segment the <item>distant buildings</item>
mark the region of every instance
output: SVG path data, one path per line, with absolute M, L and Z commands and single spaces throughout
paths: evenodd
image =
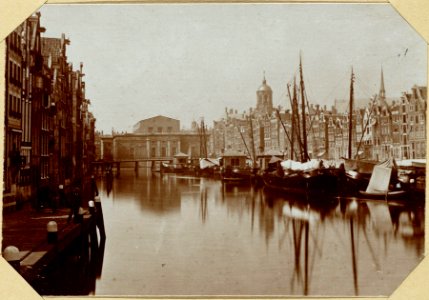
M 36 13 L 28 18 L 6 38 L 5 103 L 5 136 L 3 200 L 4 208 L 29 199 L 36 203 L 38 196 L 49 194 L 54 197 L 60 185 L 67 188 L 74 182 L 80 182 L 90 171 L 90 163 L 95 156 L 94 141 L 95 117 L 87 110 L 90 103 L 85 97 L 85 84 L 82 79 L 82 63 L 79 70 L 74 71 L 72 65 L 67 61 L 66 48 L 69 43 L 64 34 L 59 38 L 47 38 L 40 36 L 45 30 L 40 24 L 40 13 Z
M 106 160 L 140 160 L 158 158 L 170 159 L 180 152 L 187 154 L 190 159 L 201 157 L 201 145 L 203 138 L 196 122 L 194 122 L 191 130 L 180 130 L 180 122 L 181 121 L 160 115 L 158 116 L 142 120 L 135 124 L 133 133 L 105 135 L 101 136 L 100 151 L 101 159 Z
M 392 157 L 398 160 L 420 158 L 426 158 L 426 114 L 427 88 L 414 86 L 410 93 L 404 93 L 399 101 L 388 102 L 384 85 L 383 71 L 381 74 L 380 91 L 373 99 L 368 99 L 364 106 L 361 99 L 358 105 L 354 106 L 352 117 L 352 126 L 351 149 L 352 157 L 357 157 L 379 161 Z M 211 140 L 212 152 L 219 156 L 226 151 L 232 150 L 244 153 L 251 157 L 274 151 L 280 152 L 287 158 L 301 159 L 299 136 L 302 141 L 302 125 L 291 127 L 295 118 L 301 118 L 302 124 L 301 105 L 289 110 L 273 107 L 272 100 L 272 91 L 264 76 L 262 84 L 256 91 L 256 108 L 250 108 L 247 112 L 239 113 L 235 110 L 226 108 L 224 118 L 214 121 Z M 330 108 L 310 104 L 306 105 L 306 131 L 308 153 L 311 158 L 337 159 L 348 156 L 349 140 L 349 123 L 348 103 L 341 103 Z M 292 94 L 298 93 L 298 88 Z

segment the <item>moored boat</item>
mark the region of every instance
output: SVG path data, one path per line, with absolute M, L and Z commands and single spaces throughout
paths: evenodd
M 184 153 L 178 152 L 180 153 L 175 154 L 171 163 L 167 162 L 161 162 L 160 169 L 161 173 L 182 173 L 185 171 L 188 161 L 188 155 Z
M 250 184 L 252 177 L 252 169 L 247 163 L 247 157 L 244 153 L 238 152 L 226 152 L 221 156 L 220 163 L 220 172 L 221 178 L 223 183 L 240 184 Z
M 396 165 L 393 159 L 391 159 L 377 165 L 374 168 L 366 190 L 360 190 L 359 193 L 362 196 L 366 198 L 379 199 L 386 199 L 384 200 L 402 198 L 407 195 L 407 191 L 403 189 L 400 183 L 397 179 L 397 174 Z
M 332 172 L 332 169 L 327 168 L 323 165 L 323 161 L 314 159 L 304 163 L 288 160 L 277 163 L 276 170 L 268 169 L 263 176 L 264 183 L 268 188 L 294 194 L 311 195 L 321 195 L 325 196 L 330 195 L 336 195 L 337 191 L 338 179 L 336 172 Z
M 398 179 L 402 184 L 407 191 L 415 198 L 424 200 L 425 196 L 425 191 L 426 185 L 425 181 L 426 173 L 426 159 L 419 159 L 417 160 L 403 160 L 398 162 Z

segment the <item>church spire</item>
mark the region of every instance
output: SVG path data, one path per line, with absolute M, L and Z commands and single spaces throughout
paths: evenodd
M 381 66 L 381 78 L 380 89 L 379 96 L 381 99 L 385 99 L 385 89 L 384 82 L 383 69 Z

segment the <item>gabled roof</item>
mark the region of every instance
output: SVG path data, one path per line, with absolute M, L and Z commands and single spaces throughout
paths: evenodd
M 48 38 L 44 37 L 41 39 L 42 45 L 42 56 L 47 59 L 50 55 L 53 63 L 57 63 L 61 54 L 61 39 L 57 38 Z

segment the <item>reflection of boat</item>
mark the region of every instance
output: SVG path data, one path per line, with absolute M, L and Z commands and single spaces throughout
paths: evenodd
M 291 283 L 293 289 L 295 284 L 303 289 L 303 295 L 310 295 L 311 279 L 314 269 L 315 261 L 316 257 L 322 256 L 323 246 L 323 237 L 321 243 L 318 238 L 324 235 L 324 226 L 320 226 L 324 221 L 325 215 L 334 212 L 334 206 L 327 208 L 323 208 L 303 203 L 298 201 L 291 200 L 283 202 L 282 215 L 284 220 L 285 230 L 285 234 L 293 233 L 291 237 L 294 259 L 294 268 Z M 322 232 L 318 231 L 322 228 Z
M 400 198 L 406 196 L 406 191 L 402 189 L 400 184 L 397 185 L 395 181 L 397 176 L 391 172 L 395 168 L 395 164 L 393 160 L 390 160 L 383 163 L 379 164 L 375 166 L 369 182 L 367 187 L 365 191 L 360 190 L 359 193 L 363 196 L 367 198 L 382 199 L 387 199 Z M 393 185 L 391 184 L 393 181 Z
M 395 252 L 397 244 L 398 238 L 402 238 L 406 244 L 410 242 L 406 239 L 412 239 L 416 246 L 417 253 L 423 253 L 423 249 L 418 247 L 422 246 L 423 236 L 419 237 L 416 231 L 424 232 L 424 210 L 422 206 L 414 205 L 417 203 L 371 200 L 362 200 L 361 198 L 351 197 L 349 198 L 340 198 L 341 219 L 349 223 L 350 235 L 350 247 L 346 247 L 345 253 L 351 249 L 351 259 L 353 275 L 353 283 L 356 297 L 361 293 L 360 288 L 368 289 L 368 285 L 359 284 L 359 278 L 364 279 L 367 283 L 369 278 L 364 276 L 370 272 L 374 272 L 383 273 L 390 268 L 385 259 L 390 256 L 390 245 Z M 372 263 L 365 264 L 365 267 L 360 269 L 363 274 L 359 274 L 359 268 L 368 258 L 372 259 Z

